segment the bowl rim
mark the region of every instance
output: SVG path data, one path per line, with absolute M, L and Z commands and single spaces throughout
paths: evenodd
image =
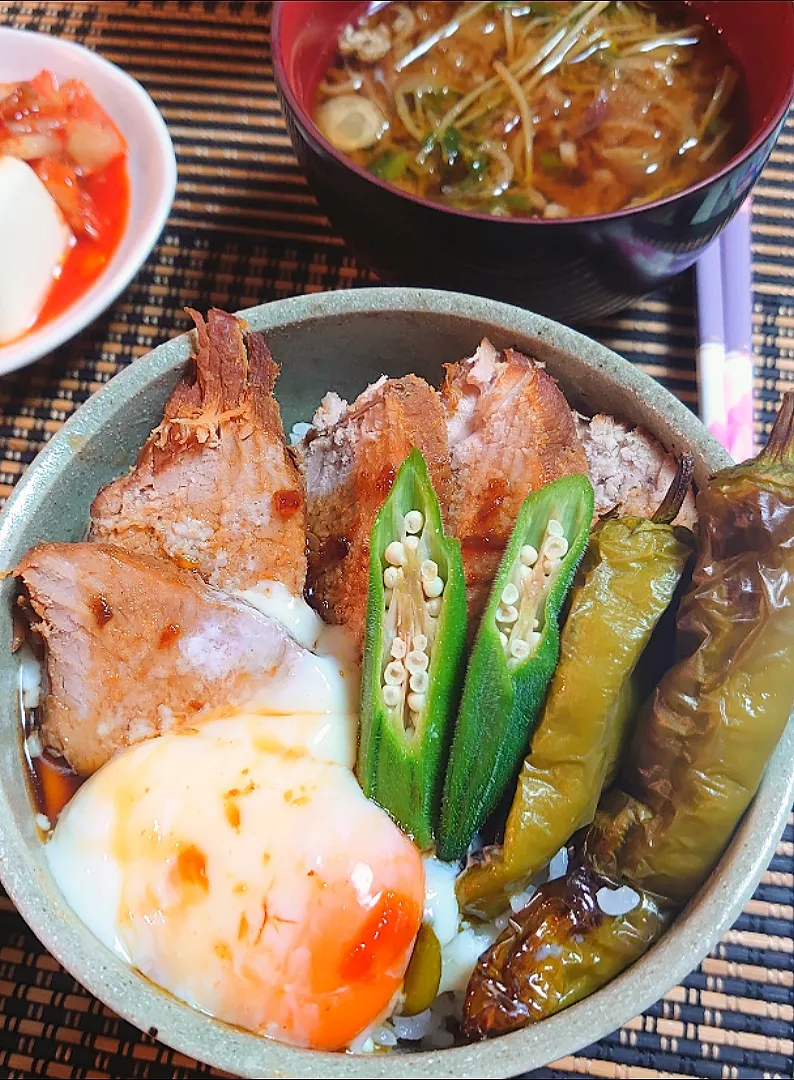
M 656 946 L 619 977 L 586 1000 L 536 1026 L 470 1046 L 404 1055 L 344 1055 L 298 1049 L 231 1027 L 177 1000 L 131 969 L 99 943 L 67 906 L 49 907 L 33 844 L 19 829 L 5 788 L 0 786 L 0 876 L 11 900 L 43 945 L 92 993 L 125 1019 L 187 1055 L 242 1076 L 381 1078 L 387 1080 L 440 1080 L 444 1078 L 508 1076 L 574 1052 L 599 1039 L 649 1007 L 690 972 L 735 919 L 768 865 L 794 800 L 794 772 L 788 766 L 794 751 L 794 725 L 790 722 L 757 794 L 711 878 Z M 287 298 L 240 311 L 254 328 L 265 331 L 359 314 L 430 313 L 462 317 L 508 333 L 534 337 L 558 350 L 576 354 L 637 400 L 659 399 L 653 410 L 698 448 L 712 469 L 731 461 L 680 400 L 605 346 L 548 319 L 502 303 L 463 294 L 411 288 L 367 288 Z M 43 498 L 72 460 L 74 443 L 112 423 L 115 410 L 157 379 L 179 369 L 191 355 L 192 331 L 167 341 L 119 373 L 72 416 L 37 457 L 17 485 L 0 518 L 0 553 L 7 552 L 15 535 L 36 519 L 37 499 Z M 7 555 L 0 554 L 0 571 L 7 569 Z
M 140 228 L 126 257 L 115 268 L 112 262 L 88 290 L 75 299 L 64 311 L 41 327 L 28 332 L 0 347 L 0 376 L 37 361 L 80 333 L 107 309 L 127 287 L 147 259 L 167 221 L 176 192 L 177 168 L 174 147 L 165 121 L 148 93 L 138 81 L 120 67 L 79 43 L 36 31 L 0 26 L 0 44 L 7 39 L 10 49 L 19 38 L 44 40 L 44 51 L 53 49 L 53 55 L 62 53 L 66 65 L 70 56 L 79 56 L 82 62 L 102 72 L 136 103 L 142 124 L 150 134 L 151 151 L 159 160 L 165 180 L 158 192 L 153 212 Z M 130 233 L 130 223 L 128 219 L 118 247 Z M 51 60 L 44 60 L 42 66 L 53 66 Z
M 298 98 L 287 75 L 281 31 L 282 14 L 288 0 L 275 0 L 272 7 L 270 45 L 276 87 L 309 137 L 319 144 L 323 151 L 360 178 L 384 191 L 422 207 L 455 217 L 493 223 L 499 227 L 573 227 L 604 222 L 622 221 L 646 212 L 664 208 L 683 198 L 703 191 L 711 185 L 726 177 L 748 160 L 775 131 L 785 118 L 794 97 L 794 50 L 792 54 L 787 89 L 783 99 L 763 128 L 740 150 L 715 172 L 691 185 L 663 198 L 603 214 L 595 214 L 553 219 L 529 217 L 502 217 L 471 210 L 465 210 L 441 203 L 404 191 L 374 175 L 348 158 L 325 137 Z M 789 6 L 794 8 L 794 0 L 789 0 Z

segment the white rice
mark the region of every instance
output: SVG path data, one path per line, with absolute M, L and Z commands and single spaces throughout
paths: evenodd
M 22 644 L 17 653 L 19 664 L 19 686 L 20 698 L 23 709 L 27 711 L 37 708 L 40 703 L 42 680 L 42 672 L 41 667 L 32 650 L 27 644 Z
M 305 437 L 308 432 L 312 429 L 312 424 L 301 422 L 293 425 L 288 437 L 290 446 L 294 446 L 300 443 Z
M 546 880 L 553 880 L 562 877 L 567 873 L 569 861 L 568 851 L 566 847 L 563 847 L 553 856 L 548 866 L 546 876 Z
M 41 756 L 43 752 L 43 748 L 39 732 L 36 728 L 26 739 L 26 750 L 28 757 L 31 761 Z
M 640 903 L 640 897 L 638 893 L 628 886 L 624 885 L 614 889 L 604 886 L 599 889 L 596 894 L 596 900 L 600 909 L 608 916 L 622 916 L 633 910 Z
M 510 907 L 512 912 L 515 913 L 523 909 L 527 904 L 536 890 L 534 886 L 530 886 L 525 890 L 510 896 Z

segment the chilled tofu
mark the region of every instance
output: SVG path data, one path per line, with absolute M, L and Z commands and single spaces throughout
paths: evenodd
M 56 273 L 74 240 L 73 236 L 54 200 L 31 167 L 24 162 L 9 156 L 0 156 L 0 345 L 18 337 L 31 327 L 42 310 Z

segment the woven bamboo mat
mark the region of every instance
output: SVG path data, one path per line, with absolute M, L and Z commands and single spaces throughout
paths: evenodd
M 186 326 L 182 306 L 239 308 L 295 293 L 352 287 L 374 280 L 353 260 L 316 207 L 292 155 L 274 91 L 268 45 L 269 5 L 263 3 L 133 2 L 9 3 L 0 1 L 0 22 L 78 40 L 126 69 L 148 89 L 170 127 L 179 159 L 179 187 L 171 218 L 148 263 L 114 306 L 80 337 L 35 366 L 0 380 L 0 499 L 6 498 L 21 473 L 61 423 L 123 366 Z M 717 1077 L 746 1079 L 794 1077 L 794 829 L 791 821 L 768 872 L 738 922 L 696 972 L 644 1015 L 580 1054 L 532 1074 L 536 1079 L 576 1075 L 606 1078 Z M 142 1035 L 87 994 L 43 949 L 4 896 L 0 900 L 0 1076 L 179 1078 L 219 1075 Z M 767 430 L 782 392 L 794 385 L 794 122 L 791 118 L 757 191 L 754 215 L 756 427 Z M 587 329 L 633 361 L 694 406 L 692 281 L 687 275 L 664 292 Z

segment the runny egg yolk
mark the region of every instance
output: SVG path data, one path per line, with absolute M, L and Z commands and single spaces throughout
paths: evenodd
M 422 917 L 424 880 L 420 853 L 379 808 L 364 797 L 349 767 L 350 749 L 345 740 L 330 738 L 327 716 L 268 716 L 238 713 L 139 744 L 115 758 L 85 783 L 64 811 L 47 848 L 51 868 L 67 900 L 98 937 L 154 981 L 187 1002 L 233 1024 L 298 1045 L 327 1050 L 344 1049 L 381 1016 L 399 990 Z

